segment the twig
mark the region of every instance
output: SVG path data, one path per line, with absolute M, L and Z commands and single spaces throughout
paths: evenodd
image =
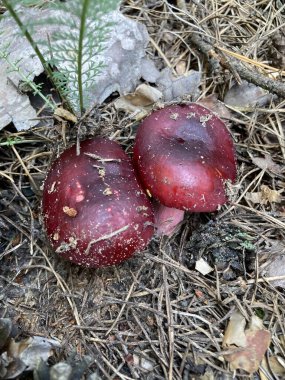
M 169 291 L 169 287 L 167 279 L 167 274 L 165 266 L 163 264 L 162 269 L 163 279 L 165 292 L 166 308 L 168 324 L 168 328 L 169 350 L 169 363 L 168 376 L 168 380 L 172 380 L 174 377 L 173 378 L 174 356 L 174 330 L 173 326 L 174 322 L 173 317 L 173 311 L 171 305 Z
M 103 163 L 104 162 L 121 162 L 121 159 L 109 158 L 104 158 L 98 155 L 90 153 L 86 153 L 84 154 L 96 160 L 98 160 L 98 161 Z
M 231 56 L 230 62 L 222 58 L 219 50 L 222 51 L 219 47 L 205 41 L 202 37 L 197 34 L 193 32 L 190 36 L 190 40 L 196 47 L 200 51 L 217 66 L 222 66 L 227 68 L 232 72 L 237 72 L 240 77 L 252 83 L 280 96 L 285 97 L 285 83 L 280 82 L 267 77 L 260 72 L 251 70 L 246 67 L 235 57 Z M 222 53 L 227 53 L 224 49 Z
M 106 333 L 106 336 L 108 336 L 112 331 L 118 322 L 122 315 L 127 303 L 132 295 L 135 287 L 137 284 L 138 279 L 144 266 L 142 266 L 137 273 L 131 286 L 126 297 L 125 302 L 122 306 L 115 320 L 111 326 Z
M 98 242 L 105 240 L 107 240 L 125 231 L 129 228 L 129 225 L 127 225 L 115 231 L 100 237 L 100 238 L 90 241 L 85 252 L 86 255 L 89 255 L 90 250 L 92 245 Z

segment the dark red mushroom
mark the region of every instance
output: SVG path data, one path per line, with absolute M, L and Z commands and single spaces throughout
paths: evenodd
M 236 177 L 236 166 L 235 153 L 232 139 L 225 125 L 220 118 L 206 108 L 198 104 L 191 103 L 186 105 L 171 105 L 155 111 L 143 121 L 138 130 L 134 148 L 134 164 L 144 188 L 156 199 L 169 208 L 173 208 L 195 212 L 211 212 L 217 210 L 219 206 L 227 202 L 226 188 L 225 183 L 234 181 Z
M 76 147 L 74 146 L 64 151 L 52 165 L 45 180 L 43 194 L 43 219 L 47 234 L 54 249 L 61 256 L 77 264 L 87 267 L 97 267 L 117 264 L 131 257 L 135 252 L 143 249 L 153 234 L 153 213 L 151 204 L 136 179 L 131 161 L 118 144 L 112 141 L 101 138 L 96 138 L 84 141 L 80 145 L 80 154 L 76 155 Z

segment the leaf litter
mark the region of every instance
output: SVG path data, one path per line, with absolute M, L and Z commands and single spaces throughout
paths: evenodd
M 223 346 L 224 334 L 234 312 L 239 311 L 248 323 L 256 315 L 263 324 L 257 331 L 267 331 L 263 344 L 262 355 L 254 349 L 254 378 L 272 380 L 283 376 L 285 339 L 284 324 L 284 273 L 280 275 L 281 262 L 270 271 L 266 269 L 282 252 L 282 243 L 285 239 L 284 168 L 284 99 L 275 98 L 267 106 L 238 110 L 227 115 L 227 124 L 236 142 L 239 176 L 231 202 L 215 214 L 188 214 L 178 230 L 170 237 L 155 237 L 146 250 L 120 266 L 93 271 L 76 267 L 57 258 L 47 245 L 40 221 L 40 189 L 50 160 L 64 148 L 63 140 L 68 145 L 80 138 L 101 135 L 118 141 L 130 154 L 137 124 L 125 110 L 116 111 L 112 96 L 92 111 L 79 128 L 74 128 L 59 117 L 49 129 L 40 122 L 34 130 L 17 132 L 11 127 L 2 129 L 0 143 L 1 166 L 0 199 L 0 316 L 10 320 L 15 343 L 34 336 L 57 340 L 62 346 L 54 352 L 46 368 L 43 363 L 34 371 L 60 374 L 60 369 L 52 367 L 59 363 L 72 373 L 76 366 L 86 378 L 156 379 L 250 379 L 245 366 L 233 371 L 224 355 L 231 354 Z M 164 2 L 123 2 L 121 9 L 123 14 L 147 26 L 150 41 L 145 54 L 153 64 L 145 63 L 149 70 L 144 80 L 154 88 L 159 74 L 168 66 L 174 79 L 192 69 L 200 73 L 198 100 L 215 95 L 222 104 L 235 78 L 234 70 L 211 67 L 211 61 L 189 42 L 189 31 L 197 31 L 211 39 L 220 38 L 216 42 L 253 59 L 267 62 L 271 53 L 271 41 L 282 23 L 280 14 L 281 2 L 270 1 L 253 4 L 258 16 L 258 22 L 252 19 L 252 4 L 237 0 L 236 4 L 219 0 L 214 2 L 184 2 L 180 7 Z M 246 195 L 252 193 L 262 193 L 263 186 L 281 195 L 278 202 L 271 201 L 254 203 Z M 201 258 L 215 269 L 206 275 L 195 270 L 195 263 Z M 193 93 L 181 96 L 185 100 L 193 100 Z M 268 331 L 271 337 L 269 349 L 264 353 L 267 346 Z M 138 81 L 128 93 L 133 93 L 140 83 Z M 211 17 L 218 12 L 226 17 Z M 241 332 L 236 325 L 232 331 Z M 75 350 L 74 356 L 69 356 L 71 350 Z
M 234 312 L 231 317 L 228 325 L 226 329 L 223 341 L 223 347 L 234 352 L 225 354 L 224 355 L 225 359 L 229 362 L 232 370 L 238 369 L 242 369 L 249 373 L 253 373 L 257 371 L 264 356 L 266 351 L 269 347 L 271 340 L 270 332 L 264 329 L 261 319 L 256 316 L 251 317 L 248 328 L 245 329 L 246 323 L 246 319 L 238 312 Z
M 136 115 L 141 112 L 142 118 L 150 108 L 142 109 L 156 102 L 160 99 L 166 101 L 178 100 L 191 92 L 193 99 L 199 96 L 200 73 L 194 70 L 177 77 L 173 76 L 170 69 L 166 68 L 160 72 L 152 61 L 146 58 L 145 49 L 149 40 L 148 32 L 143 24 L 125 17 L 117 10 L 106 15 L 106 19 L 114 25 L 102 52 L 97 52 L 95 47 L 88 57 L 88 63 L 89 67 L 102 65 L 98 75 L 92 79 L 92 83 L 86 90 L 84 96 L 87 108 L 100 104 L 114 92 L 118 92 L 122 97 L 118 99 L 115 104 L 117 108 L 132 112 Z M 18 131 L 28 129 L 38 124 L 37 113 L 30 103 L 28 93 L 32 89 L 27 87 L 24 93 L 20 90 L 24 77 L 32 81 L 44 71 L 40 61 L 36 56 L 28 41 L 18 33 L 15 33 L 16 23 L 6 15 L 0 22 L 0 28 L 6 31 L 1 34 L 0 49 L 4 51 L 11 64 L 10 65 L 0 56 L 0 129 L 13 122 Z M 51 39 L 54 46 L 53 59 L 57 64 L 57 70 L 64 73 L 72 70 L 69 66 L 70 58 L 68 54 L 64 55 L 61 40 L 54 37 L 62 26 L 47 22 L 43 24 L 45 20 L 50 20 L 66 16 L 59 11 L 22 8 L 19 11 L 24 23 L 36 18 L 37 22 L 32 27 L 34 31 L 34 38 L 38 43 L 43 54 L 46 59 L 51 55 L 47 45 Z M 138 83 L 141 77 L 158 86 L 153 87 Z M 77 90 L 74 84 L 69 84 L 69 90 L 71 94 Z M 64 26 L 64 31 L 68 36 L 71 26 Z M 57 108 L 55 114 L 62 113 L 61 108 Z M 16 66 L 13 70 L 11 65 Z M 151 100 L 146 103 L 146 99 Z M 87 59 L 84 55 L 83 60 Z M 132 95 L 131 91 L 135 91 Z

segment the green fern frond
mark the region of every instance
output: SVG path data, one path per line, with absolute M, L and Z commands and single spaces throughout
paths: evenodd
M 30 44 L 41 63 L 47 75 L 52 82 L 53 80 L 53 73 L 50 66 L 39 48 L 38 44 L 33 37 L 33 25 L 31 22 L 27 22 L 23 23 L 17 9 L 15 0 L 1 0 L 7 9 L 10 15 L 14 20 L 18 26 L 20 32 L 26 39 Z M 23 5 L 25 2 L 25 0 L 17 1 L 17 5 Z M 62 96 L 59 89 L 60 96 Z
M 105 64 L 98 56 L 106 49 L 106 44 L 114 23 L 109 21 L 106 14 L 119 8 L 120 0 L 69 0 L 65 2 L 54 1 L 46 9 L 46 16 L 38 20 L 26 20 L 22 22 L 17 5 L 31 5 L 32 0 L 2 0 L 4 4 L 18 25 L 22 34 L 30 42 L 49 77 L 53 82 L 62 97 L 66 99 L 69 107 L 76 113 L 83 114 L 90 102 L 88 94 L 89 90 L 96 81 Z M 47 25 L 54 30 L 45 41 L 38 41 L 34 39 L 36 28 Z M 38 5 L 43 3 L 38 0 L 34 0 Z
M 13 61 L 10 59 L 9 55 L 9 46 L 5 46 L 7 47 L 0 51 L 0 61 L 3 60 L 7 63 L 8 67 L 7 72 L 17 72 L 21 80 L 26 86 L 32 90 L 34 95 L 38 95 L 39 96 L 44 100 L 45 104 L 49 107 L 54 111 L 56 107 L 54 103 L 47 97 L 43 94 L 42 90 L 42 86 L 43 85 L 34 83 L 32 79 L 32 74 L 26 74 L 21 70 L 20 66 L 21 60 Z
M 94 58 L 104 51 L 113 23 L 106 18 L 106 14 L 118 8 L 120 0 L 70 0 L 67 2 L 55 2 L 51 7 L 54 11 L 53 16 L 44 20 L 44 23 L 48 23 L 56 27 L 56 31 L 50 36 L 50 41 L 51 51 L 50 64 L 59 70 L 56 74 L 55 82 L 59 85 L 67 89 L 67 99 L 73 110 L 78 113 L 83 114 L 90 99 L 88 97 L 88 91 L 94 83 L 104 66 L 104 62 Z

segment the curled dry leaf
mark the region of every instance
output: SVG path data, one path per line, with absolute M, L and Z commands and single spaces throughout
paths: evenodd
M 152 61 L 145 59 L 144 58 L 142 66 L 142 78 L 157 86 L 157 88 L 144 83 L 138 86 L 135 92 L 126 94 L 115 101 L 115 107 L 134 114 L 136 119 L 138 120 L 147 115 L 151 108 L 151 106 L 160 100 L 169 102 L 175 100 L 180 100 L 187 96 L 187 98 L 190 94 L 192 99 L 197 99 L 199 92 L 198 88 L 200 84 L 201 76 L 199 72 L 191 70 L 178 77 L 174 77 L 170 69 L 166 68 L 159 72 Z
M 234 345 L 238 347 L 245 347 L 246 345 L 246 340 L 245 331 L 246 321 L 244 317 L 239 313 L 235 311 L 230 318 L 230 321 L 227 327 L 224 335 L 223 344 L 224 347 L 228 347 L 232 345 Z
M 233 370 L 238 369 L 242 369 L 249 373 L 253 373 L 257 371 L 266 351 L 270 345 L 271 339 L 270 332 L 263 328 L 262 320 L 256 316 L 252 316 L 248 328 L 245 329 L 246 322 L 244 317 L 240 313 L 236 312 L 232 316 L 225 332 L 223 343 L 224 348 L 232 350 L 232 353 L 228 354 L 224 354 L 224 358 L 230 363 L 230 368 Z
M 77 121 L 77 117 L 74 114 L 67 110 L 61 107 L 57 107 L 54 112 L 54 116 L 55 115 L 59 117 L 64 119 L 65 120 L 70 121 L 74 123 L 78 122 Z
M 273 372 L 275 376 L 279 376 L 280 380 L 281 379 L 285 378 L 285 364 L 284 360 L 281 356 L 277 355 L 273 356 L 271 356 L 268 361 L 269 361 L 270 368 L 272 372 Z M 266 360 L 263 360 L 263 363 L 266 368 L 268 368 Z
M 176 73 L 180 76 L 185 74 L 187 70 L 187 62 L 184 60 L 180 60 L 176 65 L 175 67 Z
M 136 88 L 135 92 L 127 94 L 117 99 L 114 104 L 116 109 L 121 109 L 127 112 L 133 113 L 136 117 L 137 120 L 143 117 L 148 113 L 151 108 L 151 106 L 155 103 L 162 97 L 162 93 L 156 88 L 146 84 L 141 84 Z
M 284 190 L 283 189 L 279 190 L 280 191 L 270 189 L 269 187 L 265 185 L 261 185 L 261 188 L 260 186 L 261 191 L 259 192 L 250 192 L 246 194 L 246 199 L 250 201 L 255 204 L 260 204 L 265 205 L 268 203 L 280 203 L 281 201 L 281 194 Z

